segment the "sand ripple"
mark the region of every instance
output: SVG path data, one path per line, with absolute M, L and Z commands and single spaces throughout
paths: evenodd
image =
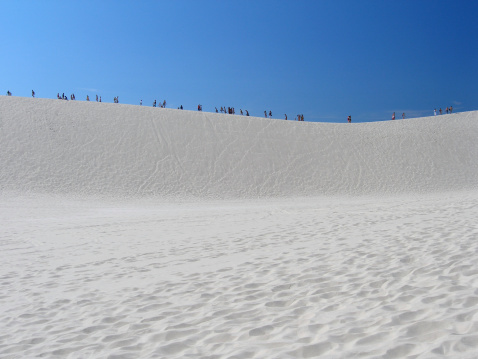
M 383 358 L 478 357 L 478 225 L 478 193 L 461 193 L 436 196 L 350 199 L 308 199 L 297 203 L 291 200 L 183 205 L 121 203 L 65 200 L 49 203 L 47 199 L 35 198 L 36 208 L 23 206 L 33 199 L 7 198 L 2 205 L 0 296 L 0 357 L 111 358 Z

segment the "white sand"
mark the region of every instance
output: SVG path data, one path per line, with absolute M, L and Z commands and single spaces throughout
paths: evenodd
M 312 124 L 112 104 L 0 97 L 0 358 L 56 357 L 61 358 L 388 358 L 478 358 L 478 112 L 392 122 L 360 124 Z

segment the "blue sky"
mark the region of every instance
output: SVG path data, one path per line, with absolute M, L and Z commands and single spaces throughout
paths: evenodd
M 56 98 L 56 93 L 75 94 L 78 101 L 100 94 L 104 102 L 112 102 L 117 95 L 120 103 L 151 105 L 154 100 L 167 100 L 167 107 L 195 110 L 202 103 L 204 111 L 214 111 L 214 107 L 229 106 L 249 111 L 251 115 L 262 116 L 264 110 L 271 110 L 275 118 L 293 117 L 303 113 L 306 121 L 345 122 L 349 114 L 355 122 L 388 120 L 395 111 L 398 119 L 404 111 L 408 117 L 431 115 L 434 108 L 453 106 L 456 111 L 478 110 L 478 2 L 428 0 L 408 1 L 368 0 L 292 1 L 252 0 L 88 1 L 16 1 L 2 1 L 0 16 L 2 31 L 0 62 L 0 89 L 2 96 L 9 90 L 16 96 L 30 96 L 33 88 L 39 98 Z

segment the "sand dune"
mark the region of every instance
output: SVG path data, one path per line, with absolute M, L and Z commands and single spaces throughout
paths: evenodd
M 277 196 L 305 196 L 339 194 L 385 194 L 425 192 L 476 188 L 478 183 L 478 145 L 478 112 L 473 112 L 426 118 L 363 124 L 329 124 L 296 122 L 115 104 L 6 97 L 0 97 L 1 138 L 2 148 L 1 154 L 0 183 L 3 190 L 35 191 L 62 193 L 201 198 L 251 198 Z
M 477 112 L 383 123 L 351 124 L 311 124 L 112 104 L 0 97 L 0 358 L 256 358 L 478 358 L 478 267 Z

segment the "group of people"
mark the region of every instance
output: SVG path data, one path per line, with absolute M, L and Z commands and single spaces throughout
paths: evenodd
M 392 116 L 392 120 L 395 120 L 396 116 L 395 118 L 395 112 L 393 112 Z M 405 119 L 405 113 L 402 113 L 402 119 Z
M 227 114 L 235 114 L 235 107 L 223 107 L 221 106 L 219 111 L 216 106 L 215 109 L 216 113 L 220 112 Z M 265 118 L 272 118 L 272 111 L 266 112 L 268 111 L 264 111 Z M 297 121 L 304 121 L 304 114 L 299 114 L 296 118 Z M 452 106 L 445 108 L 446 114 L 451 114 L 453 110 Z M 64 93 L 60 96 L 57 92 L 57 98 L 59 99 L 68 100 Z M 166 107 L 166 99 L 161 103 L 160 101 L 159 105 L 162 109 Z M 96 95 L 96 102 L 102 102 L 101 96 Z M 76 100 L 75 95 L 71 93 L 70 100 Z M 119 103 L 118 96 L 114 97 L 114 103 Z M 438 113 L 440 115 L 444 114 L 441 108 L 439 108 Z M 348 123 L 352 122 L 350 114 L 347 118 Z M 202 105 L 198 104 L 198 111 L 202 111 Z M 153 107 L 157 107 L 157 102 L 158 101 L 154 100 Z M 35 98 L 35 92 L 36 91 L 32 90 L 32 97 Z M 12 96 L 11 92 L 7 90 L 7 96 Z M 392 115 L 392 120 L 396 119 L 394 111 Z M 86 101 L 90 101 L 89 95 L 86 96 Z M 244 115 L 243 109 L 240 109 L 240 114 Z M 437 116 L 437 111 L 438 110 L 434 109 L 434 115 Z M 248 110 L 245 110 L 245 115 L 249 116 Z M 402 113 L 402 119 L 405 119 L 405 113 Z M 285 120 L 288 120 L 287 114 L 285 114 Z M 182 104 L 178 109 L 183 109 Z M 142 105 L 142 99 L 139 104 Z
M 159 105 L 161 108 L 165 108 L 166 106 L 166 101 L 165 99 L 162 103 L 160 102 L 159 101 Z M 157 105 L 157 103 L 156 98 L 153 103 L 153 107 L 156 107 Z M 142 105 L 142 101 L 141 99 L 140 105 Z
M 66 93 L 62 93 L 61 97 L 59 93 L 57 93 L 57 99 L 66 100 L 68 100 L 68 97 L 64 94 Z M 71 94 L 70 96 L 70 100 L 74 100 L 76 99 L 74 94 Z M 34 92 L 32 89 L 32 97 L 34 97 Z
M 233 107 L 227 107 L 226 109 L 225 105 L 223 108 L 221 105 L 220 110 L 219 110 L 215 106 L 215 112 L 217 113 L 222 112 L 220 113 L 231 114 L 235 115 L 235 108 Z M 241 108 L 240 111 L 240 115 L 244 115 L 244 112 Z M 249 114 L 248 110 L 245 110 L 245 115 L 248 116 L 249 116 Z
M 216 106 L 215 109 L 216 113 L 220 112 L 227 114 L 235 114 L 235 107 L 223 107 L 221 106 L 219 111 Z M 57 99 L 68 100 L 67 96 L 63 92 L 61 96 L 57 92 Z M 249 111 L 244 109 L 245 113 L 240 108 L 240 115 L 250 116 Z M 304 114 L 299 114 L 296 118 L 297 121 L 304 121 Z M 265 118 L 266 117 L 272 118 L 272 111 L 266 112 L 268 111 L 264 111 Z M 159 102 L 159 107 L 164 108 L 166 107 L 166 100 L 162 101 L 164 102 Z M 96 102 L 102 102 L 101 96 L 96 95 Z M 70 100 L 76 100 L 75 94 L 70 94 Z M 114 99 L 114 103 L 119 103 L 119 98 L 117 95 Z M 198 106 L 198 111 L 202 111 L 204 109 L 200 103 Z M 154 100 L 153 107 L 157 107 L 157 102 L 158 101 Z M 12 96 L 12 93 L 9 91 L 7 91 L 7 96 Z M 32 90 L 32 97 L 35 97 L 35 92 L 36 91 Z M 90 101 L 89 95 L 86 96 L 86 101 Z M 177 108 L 183 110 L 183 105 Z M 287 120 L 287 114 L 285 114 L 285 120 Z M 142 107 L 142 100 L 140 100 L 140 104 Z M 448 107 L 447 112 L 448 114 Z
M 453 109 L 453 108 L 451 105 L 450 107 L 446 107 L 446 114 L 452 113 Z M 443 109 L 439 108 L 439 115 L 442 115 L 442 110 Z M 435 108 L 434 110 L 434 114 L 436 117 L 437 113 L 437 111 Z

